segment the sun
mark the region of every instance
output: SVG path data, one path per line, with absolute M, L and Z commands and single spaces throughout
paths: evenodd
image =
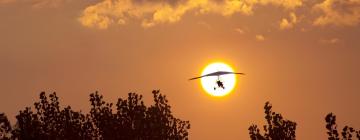
M 234 74 L 228 74 L 226 75 L 222 75 L 219 77 L 222 82 L 223 82 L 225 89 L 219 88 L 215 88 L 213 87 L 217 87 L 216 80 L 217 82 L 218 78 L 217 76 L 213 76 L 205 77 L 201 78 L 201 84 L 204 90 L 209 94 L 213 96 L 224 96 L 230 93 L 234 88 L 236 84 L 236 78 Z M 215 72 L 220 71 L 234 72 L 234 70 L 228 65 L 224 63 L 220 62 L 215 62 L 217 63 L 212 63 L 205 67 L 205 69 L 203 70 L 201 75 L 203 75 Z

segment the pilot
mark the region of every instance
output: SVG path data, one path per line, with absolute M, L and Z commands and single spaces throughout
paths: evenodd
M 219 87 L 225 89 L 224 85 L 222 84 L 224 83 L 219 80 L 216 81 L 218 82 L 216 82 L 218 86 Z M 214 89 L 215 89 L 215 88 L 214 87 Z

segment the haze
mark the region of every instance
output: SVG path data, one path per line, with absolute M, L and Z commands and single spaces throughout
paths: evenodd
M 360 96 L 360 39 L 360 0 L 285 0 L 281 3 L 275 0 L 264 0 L 260 2 L 254 0 L 240 1 L 194 0 L 152 1 L 130 0 L 76 0 L 0 0 L 0 90 L 0 111 L 4 111 L 14 123 L 17 111 L 33 104 L 41 91 L 57 92 L 63 105 L 70 105 L 76 109 L 85 111 L 89 107 L 88 96 L 91 92 L 98 91 L 104 95 L 106 100 L 115 102 L 118 97 L 126 97 L 129 91 L 143 94 L 147 104 L 152 103 L 151 90 L 158 89 L 168 97 L 173 113 L 178 117 L 191 122 L 190 139 L 199 140 L 222 140 L 249 139 L 248 128 L 252 123 L 264 124 L 263 106 L 266 101 L 270 101 L 276 111 L 297 123 L 297 139 L 327 139 L 324 116 L 331 111 L 337 115 L 339 125 L 351 124 L 354 128 L 360 128 L 360 112 L 358 108 Z M 215 98 L 206 94 L 201 87 L 199 82 L 189 82 L 187 79 L 200 74 L 202 69 L 208 64 L 216 61 L 228 62 L 237 72 L 245 72 L 246 76 L 238 78 L 237 86 L 233 93 L 223 98 Z

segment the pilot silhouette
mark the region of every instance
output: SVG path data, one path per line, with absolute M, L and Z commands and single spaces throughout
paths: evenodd
M 224 85 L 222 84 L 224 83 L 219 80 L 216 81 L 218 87 L 221 88 L 225 89 Z M 214 90 L 216 90 L 216 87 L 214 87 Z

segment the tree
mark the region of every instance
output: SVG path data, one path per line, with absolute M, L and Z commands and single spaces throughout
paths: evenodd
M 50 94 L 48 98 L 43 91 L 40 95 L 40 101 L 34 103 L 35 108 L 34 112 L 29 106 L 22 111 L 16 116 L 17 122 L 14 128 L 12 129 L 9 122 L 4 114 L 0 114 L 0 139 L 36 139 L 73 140 L 94 139 L 109 140 L 124 139 L 141 140 L 145 139 L 149 140 L 162 139 L 174 139 L 179 140 L 184 139 L 188 139 L 188 131 L 190 127 L 189 121 L 183 121 L 177 118 L 172 115 L 168 101 L 164 95 L 160 94 L 159 89 L 153 92 L 155 104 L 147 108 L 142 100 L 142 96 L 135 93 L 129 93 L 127 99 L 118 99 L 115 110 L 112 103 L 108 103 L 103 100 L 103 96 L 97 92 L 90 94 L 90 102 L 91 106 L 89 114 L 85 114 L 80 111 L 73 111 L 70 106 L 63 108 L 60 107 L 59 99 L 55 93 Z
M 55 93 L 49 95 L 49 101 L 44 92 L 40 93 L 40 101 L 34 103 L 35 108 L 35 112 L 32 111 L 30 107 L 24 108 L 26 109 L 22 111 L 16 116 L 17 122 L 15 129 L 13 131 L 13 138 L 16 139 L 75 139 L 90 139 L 97 136 L 93 133 L 95 129 L 92 124 L 89 120 L 87 116 L 80 112 L 73 111 L 70 106 L 68 106 L 62 109 L 60 107 L 59 99 Z
M 333 113 L 329 113 L 325 118 L 326 124 L 326 128 L 328 131 L 327 133 L 329 137 L 328 136 L 328 140 L 340 140 L 338 130 L 337 131 L 336 117 Z M 349 140 L 353 139 L 354 135 L 356 135 L 357 139 L 360 140 L 360 130 L 356 131 L 353 127 L 347 126 L 345 126 L 342 130 L 341 134 L 342 138 L 342 140 Z
M 116 105 L 116 109 L 115 113 L 111 113 L 113 112 L 112 108 L 113 104 L 103 101 L 103 97 L 97 93 L 90 95 L 91 108 L 90 115 L 92 121 L 96 126 L 98 128 L 101 139 L 149 139 L 147 140 L 155 139 L 153 140 L 162 139 L 188 139 L 188 129 L 190 129 L 189 121 L 183 121 L 174 117 L 171 113 L 170 106 L 168 105 L 168 101 L 164 95 L 160 94 L 159 90 L 152 91 L 153 95 L 155 104 L 149 107 L 145 106 L 142 100 L 142 96 L 134 93 L 129 93 L 128 98 L 124 100 L 120 98 Z
M 2 140 L 6 140 L 10 139 L 10 134 L 12 129 L 9 121 L 4 113 L 0 113 L 0 139 Z
M 296 123 L 289 120 L 285 120 L 282 116 L 283 115 L 273 112 L 272 111 L 272 105 L 268 102 L 266 102 L 264 107 L 265 113 L 265 118 L 267 123 L 268 124 L 263 126 L 265 133 L 262 135 L 260 132 L 260 130 L 257 125 L 251 125 L 248 130 L 249 130 L 249 134 L 251 139 L 254 140 L 295 140 L 295 137 Z

